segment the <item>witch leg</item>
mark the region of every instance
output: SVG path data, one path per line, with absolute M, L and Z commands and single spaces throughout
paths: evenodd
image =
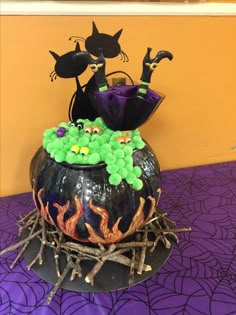
M 151 77 L 153 72 L 156 68 L 158 64 L 163 58 L 167 58 L 172 61 L 173 56 L 170 52 L 163 50 L 164 51 L 159 51 L 153 59 L 152 60 L 150 56 L 151 48 L 147 48 L 147 51 L 145 57 L 144 55 L 143 64 L 143 71 L 141 77 L 141 83 L 138 89 L 137 93 L 137 97 L 142 98 L 144 98 L 147 93 L 149 85 L 151 81 Z
M 99 49 L 99 55 L 97 59 L 98 60 L 95 60 L 90 57 L 90 61 L 89 65 L 94 74 L 96 83 L 100 92 L 104 92 L 104 91 L 108 90 L 108 86 L 105 73 L 105 59 L 102 52 L 102 49 Z

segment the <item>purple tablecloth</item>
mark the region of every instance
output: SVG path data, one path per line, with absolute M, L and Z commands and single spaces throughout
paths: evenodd
M 27 271 L 24 259 L 19 262 L 12 271 L 9 266 L 16 256 L 16 251 L 0 256 L 0 314 L 38 314 L 43 315 L 60 314 L 67 315 L 72 314 L 95 315 L 125 315 L 129 314 L 144 315 L 187 315 L 208 314 L 217 315 L 236 314 L 236 161 L 218 164 L 163 172 L 163 193 L 159 204 L 180 227 L 192 227 L 192 233 L 181 233 L 180 238 L 180 243 L 175 246 L 167 263 L 153 276 L 142 283 L 128 289 L 105 293 L 82 293 L 67 291 L 60 288 L 50 305 L 45 304 L 44 299 L 53 286 L 40 279 L 31 271 Z M 19 213 L 23 214 L 28 212 L 34 207 L 30 192 L 24 194 L 1 198 L 0 209 L 1 213 L 0 228 L 0 248 L 2 249 L 12 244 L 18 240 L 16 223 Z

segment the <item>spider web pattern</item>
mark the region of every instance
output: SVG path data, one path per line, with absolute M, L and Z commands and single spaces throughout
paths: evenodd
M 88 315 L 125 315 L 129 314 L 144 315 L 236 315 L 236 161 L 217 164 L 162 172 L 163 181 L 162 186 L 163 193 L 160 202 L 160 207 L 169 214 L 170 218 L 176 221 L 179 227 L 192 227 L 192 233 L 180 233 L 180 243 L 175 245 L 170 257 L 164 266 L 153 276 L 147 280 L 131 288 L 105 293 L 80 293 L 59 289 L 50 305 L 45 304 L 44 299 L 53 287 L 41 279 L 31 271 L 27 270 L 24 258 L 11 271 L 10 266 L 16 256 L 17 251 L 8 253 L 0 257 L 0 315 L 22 314 L 59 315 L 79 314 Z M 19 217 L 19 211 L 23 216 L 34 208 L 31 193 L 0 198 L 0 250 L 18 241 L 18 233 L 16 221 Z

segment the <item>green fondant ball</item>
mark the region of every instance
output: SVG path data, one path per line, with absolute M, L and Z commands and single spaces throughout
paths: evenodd
M 140 177 L 142 173 L 142 171 L 140 167 L 139 166 L 135 166 L 133 169 L 133 171 L 136 177 Z
M 126 168 L 128 172 L 133 172 L 133 164 L 129 163 L 128 162 L 125 166 L 125 168 Z
M 92 150 L 94 151 L 98 151 L 99 149 L 99 143 L 95 141 L 93 142 L 88 143 L 88 147 Z
M 99 163 L 100 161 L 100 157 L 99 153 L 95 153 L 91 154 L 88 158 L 88 163 L 94 165 Z
M 133 181 L 132 185 L 133 189 L 138 190 L 142 189 L 143 185 L 142 179 L 141 181 L 139 178 L 135 178 Z
M 97 137 L 97 142 L 98 142 L 100 146 L 106 143 L 106 139 L 102 136 L 100 134 L 98 138 Z
M 119 168 L 123 168 L 125 165 L 125 160 L 123 159 L 117 159 L 116 161 L 116 165 L 120 166 L 119 167 Z
M 55 154 L 55 158 L 56 162 L 60 163 L 61 162 L 65 161 L 66 153 L 62 151 L 60 151 Z
M 126 180 L 128 184 L 133 184 L 134 181 L 136 177 L 135 176 L 132 172 L 128 172 L 128 175 L 126 176 Z
M 114 174 L 118 172 L 119 168 L 116 164 L 110 164 L 112 165 L 108 165 L 106 168 L 106 169 L 109 174 Z
M 70 135 L 75 137 L 78 136 L 78 128 L 76 127 L 70 127 L 68 131 L 68 132 Z
M 123 151 L 124 150 L 118 149 L 114 151 L 114 154 L 117 159 L 121 159 L 124 158 L 125 155 Z
M 133 151 L 132 147 L 126 145 L 126 147 L 125 145 L 123 150 L 126 156 L 131 156 L 133 152 Z
M 123 149 L 122 148 L 123 145 L 116 141 L 114 143 L 111 139 L 110 142 L 110 143 L 113 150 L 119 149 Z
M 79 154 L 77 155 L 76 156 L 76 164 L 82 164 L 83 162 L 83 156 Z
M 101 127 L 105 127 L 105 125 L 101 117 L 97 117 L 94 122 L 94 124 L 100 126 Z
M 65 161 L 70 164 L 75 164 L 77 162 L 77 158 L 76 154 L 72 153 L 73 152 L 68 152 L 66 156 Z
M 81 137 L 78 141 L 79 146 L 81 147 L 88 146 L 89 142 L 89 139 L 88 138 L 83 136 L 84 137 Z
M 50 128 L 52 129 L 47 129 L 45 130 L 43 136 L 44 134 L 44 138 L 45 137 L 48 138 L 46 137 L 51 137 L 51 135 L 55 132 L 54 128 Z
M 120 176 L 124 179 L 128 176 L 128 171 L 124 168 L 120 168 L 118 172 Z
M 57 149 L 53 149 L 50 153 L 50 155 L 53 159 L 58 151 Z
M 103 144 L 101 147 L 101 152 L 106 154 L 110 152 L 111 152 L 112 149 L 110 144 Z
M 113 174 L 109 176 L 109 182 L 111 185 L 115 185 L 116 186 L 120 184 L 122 180 L 121 176 L 118 174 Z
M 133 159 L 132 156 L 126 156 L 124 159 L 125 163 L 128 164 L 132 164 L 133 163 Z
M 44 149 L 46 149 L 48 145 L 49 143 L 50 145 L 50 140 L 48 138 L 44 138 L 43 141 L 43 145 Z
M 82 156 L 82 164 L 88 164 L 88 156 Z
M 53 149 L 54 148 L 53 143 L 49 143 L 46 148 L 46 150 L 49 152 L 47 153 L 51 153 Z
M 145 142 L 140 139 L 141 140 L 136 140 L 134 141 L 135 147 L 135 148 L 140 149 L 144 148 L 145 146 Z
M 55 149 L 59 150 L 63 148 L 63 140 L 57 139 L 53 142 L 53 144 Z
M 109 165 L 110 164 L 114 164 L 116 162 L 116 158 L 112 153 L 108 153 L 106 156 L 105 161 L 105 163 Z

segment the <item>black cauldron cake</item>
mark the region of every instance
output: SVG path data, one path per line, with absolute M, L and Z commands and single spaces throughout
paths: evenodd
M 60 229 L 64 234 L 78 241 L 105 244 L 115 243 L 134 233 L 137 229 L 142 227 L 153 215 L 158 200 L 160 196 L 160 171 L 158 162 L 150 147 L 142 138 L 138 129 L 156 110 L 163 98 L 158 94 L 148 88 L 152 74 L 158 63 L 164 58 L 172 59 L 172 55 L 167 51 L 159 51 L 153 59 L 149 56 L 152 49 L 148 48 L 143 60 L 143 71 L 140 86 L 134 85 L 117 86 L 109 87 L 106 79 L 104 49 L 99 48 L 97 52 L 97 59 L 93 59 L 89 53 L 80 51 L 77 44 L 76 52 L 70 54 L 72 64 L 74 63 L 78 71 L 80 60 L 87 60 L 89 66 L 94 73 L 92 78 L 94 85 L 84 92 L 77 81 L 77 94 L 84 96 L 76 97 L 80 102 L 73 106 L 84 106 L 82 115 L 78 109 L 71 122 L 62 122 L 56 127 L 44 131 L 43 147 L 38 151 L 31 164 L 31 177 L 33 184 L 35 204 L 46 221 Z M 62 71 L 65 77 L 66 68 Z M 92 113 L 94 120 L 89 119 Z M 56 66 L 61 61 L 59 57 Z M 83 102 L 86 98 L 86 107 Z M 70 65 L 70 71 L 74 68 Z

